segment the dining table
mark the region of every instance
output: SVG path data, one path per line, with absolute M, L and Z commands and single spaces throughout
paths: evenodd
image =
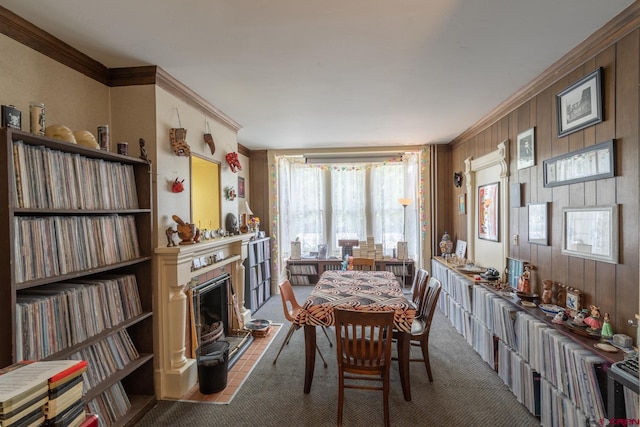
M 416 305 L 405 297 L 402 287 L 393 273 L 389 271 L 354 271 L 330 270 L 323 272 L 310 295 L 305 301 L 294 322 L 305 330 L 305 369 L 304 394 L 310 393 L 314 373 L 316 349 L 316 326 L 335 326 L 334 308 L 369 311 L 394 311 L 394 329 L 398 331 L 397 348 L 399 372 L 404 398 L 407 402 L 411 400 L 409 366 L 411 325 L 416 313 Z

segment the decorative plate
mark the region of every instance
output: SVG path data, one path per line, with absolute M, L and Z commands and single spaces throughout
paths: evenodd
M 259 319 L 253 319 L 245 324 L 245 328 L 246 328 L 253 331 L 259 331 L 267 329 L 271 324 L 271 320 Z
M 597 343 L 593 345 L 595 346 L 594 347 L 598 349 L 606 352 L 615 353 L 619 351 L 618 348 L 617 348 L 610 344 L 606 343 Z
M 468 265 L 465 265 L 455 268 L 462 273 L 467 274 L 477 274 L 486 272 L 486 268 L 477 266 Z
M 538 307 L 544 312 L 548 315 L 553 316 L 555 316 L 559 311 L 564 310 L 562 307 L 552 304 L 540 304 Z
M 525 301 L 532 301 L 540 297 L 537 293 L 528 293 L 517 291 L 516 294 L 519 299 Z

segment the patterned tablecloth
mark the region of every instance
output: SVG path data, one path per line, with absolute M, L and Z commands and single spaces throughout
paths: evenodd
M 395 276 L 391 271 L 325 271 L 307 300 L 295 321 L 299 325 L 331 326 L 335 324 L 335 319 L 333 311 L 335 307 L 359 310 L 378 311 L 395 310 L 394 327 L 401 331 L 409 332 L 416 312 L 415 304 L 404 296 L 402 289 Z

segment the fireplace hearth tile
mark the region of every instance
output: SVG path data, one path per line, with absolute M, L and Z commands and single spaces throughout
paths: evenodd
M 227 387 L 220 392 L 206 395 L 199 392 L 199 385 L 198 383 L 181 398 L 176 400 L 182 401 L 206 403 L 225 404 L 230 403 L 252 371 L 256 364 L 260 360 L 279 332 L 282 328 L 282 324 L 272 323 L 273 330 L 266 337 L 251 337 L 252 341 L 239 356 L 232 367 L 228 370 Z M 229 341 L 229 336 L 224 339 Z

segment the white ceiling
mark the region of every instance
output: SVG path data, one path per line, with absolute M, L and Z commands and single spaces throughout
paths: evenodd
M 1 5 L 108 67 L 158 65 L 240 124 L 239 142 L 250 149 L 386 146 L 449 142 L 546 69 L 633 2 L 629 0 L 197 0 L 0 0 Z

